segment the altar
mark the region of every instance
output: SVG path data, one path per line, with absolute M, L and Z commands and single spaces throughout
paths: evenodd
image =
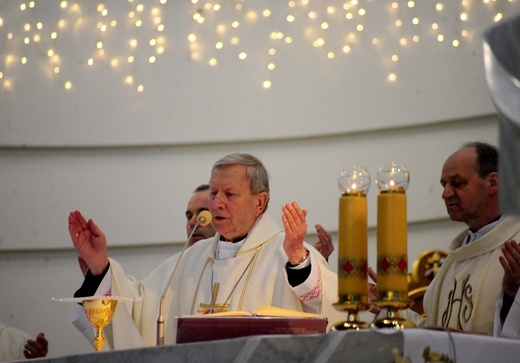
M 254 336 L 214 341 L 115 351 L 100 352 L 47 359 L 38 359 L 37 362 L 62 363 L 72 362 L 85 363 L 104 361 L 117 362 L 195 362 L 205 363 L 209 361 L 224 362 L 271 362 L 275 363 L 286 362 L 371 362 L 392 363 L 401 357 L 410 359 L 397 362 L 455 362 L 459 363 L 490 362 L 496 361 L 501 363 L 518 362 L 520 355 L 520 341 L 470 334 L 427 329 L 414 328 L 401 330 L 370 330 L 331 332 L 327 334 L 292 335 L 276 335 Z M 425 353 L 440 360 L 424 360 Z

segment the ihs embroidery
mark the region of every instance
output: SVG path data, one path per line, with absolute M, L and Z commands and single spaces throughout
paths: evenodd
M 453 287 L 448 296 L 448 300 L 446 309 L 443 314 L 441 323 L 443 327 L 448 327 L 453 315 L 456 314 L 457 322 L 457 329 L 463 330 L 461 325 L 468 322 L 471 317 L 473 309 L 473 305 L 472 286 L 468 282 L 470 276 L 469 274 L 463 282 L 462 289 L 457 292 L 457 282 L 455 279 Z M 454 307 L 458 304 L 458 310 Z

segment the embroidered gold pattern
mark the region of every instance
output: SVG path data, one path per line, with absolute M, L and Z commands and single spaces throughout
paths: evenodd
M 200 312 L 204 312 L 205 314 L 217 312 L 226 312 L 228 311 L 229 303 L 217 304 L 216 301 L 218 294 L 220 284 L 219 283 L 215 283 L 213 287 L 212 294 L 212 299 L 210 304 L 200 303 L 200 308 L 196 311 Z
M 407 264 L 407 258 L 406 254 L 401 256 L 378 256 L 378 273 L 381 273 L 385 275 L 390 275 L 394 274 L 403 275 L 407 275 Z
M 237 309 L 240 310 L 245 296 L 245 291 L 247 288 L 251 274 L 252 274 L 256 260 L 262 247 L 272 240 L 280 233 L 280 230 L 262 243 L 251 249 L 237 252 L 237 256 L 245 254 L 254 251 L 253 256 L 233 287 L 230 293 L 223 304 L 217 304 L 221 305 L 227 309 L 229 307 L 229 303 L 230 299 L 238 285 L 241 279 L 242 279 L 246 272 L 248 273 L 245 281 L 239 301 Z M 190 315 L 193 315 L 194 310 L 198 292 L 201 284 L 202 278 L 206 269 L 215 259 L 211 257 L 208 257 L 204 266 L 200 273 L 198 282 L 195 290 L 191 308 Z M 203 307 L 203 305 L 212 305 L 210 304 L 200 303 L 201 308 L 196 311 L 200 312 Z M 210 313 L 206 307 L 206 310 L 202 310 L 206 313 Z M 216 244 L 214 249 L 218 248 L 218 244 Z M 215 292 L 212 290 L 212 294 Z
M 458 293 L 457 288 L 457 281 L 455 280 L 453 284 L 453 289 L 449 292 L 447 304 L 445 311 L 443 313 L 441 322 L 443 327 L 449 327 L 449 325 L 453 315 L 456 314 L 456 328 L 462 330 L 463 330 L 462 325 L 467 323 L 470 319 L 472 315 L 474 306 L 472 293 L 473 287 L 467 282 L 470 278 L 470 274 L 463 280 L 462 288 Z M 458 303 L 458 309 L 455 308 Z
M 431 351 L 430 347 L 426 346 L 423 352 L 423 356 L 424 360 L 425 363 L 433 362 L 454 363 L 454 360 L 450 358 L 449 357 L 448 355 Z
M 339 271 L 339 275 L 347 277 L 350 276 L 366 276 L 368 268 L 366 259 L 361 259 L 346 258 L 338 260 L 338 266 L 343 266 Z
M 394 357 L 394 362 L 397 363 L 412 363 L 410 358 L 402 356 L 398 349 L 397 348 L 393 348 L 392 351 L 392 353 Z

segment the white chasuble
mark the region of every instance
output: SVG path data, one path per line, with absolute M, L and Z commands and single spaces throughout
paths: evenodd
M 494 228 L 482 237 L 466 245 L 461 246 L 466 235 L 466 231 L 458 235 L 452 242 L 452 250 L 444 262 L 439 272 L 430 285 L 424 297 L 424 307 L 429 326 L 445 327 L 470 332 L 492 335 L 495 304 L 501 290 L 504 273 L 499 261 L 501 254 L 501 247 L 506 240 L 514 239 L 518 241 L 520 230 L 520 217 L 507 216 Z
M 224 307 L 228 311 L 240 310 L 250 312 L 261 306 L 268 305 L 295 310 L 324 314 L 328 317 L 329 326 L 345 318 L 344 314 L 335 310 L 333 304 L 337 299 L 337 275 L 331 271 L 323 256 L 310 245 L 304 244 L 310 252 L 311 266 L 311 274 L 305 282 L 294 288 L 289 285 L 285 268 L 288 259 L 283 248 L 284 234 L 267 211 L 260 218 L 237 253 L 236 257 L 224 260 L 215 260 L 219 236 L 198 242 L 186 250 L 181 259 L 174 278 L 166 293 L 163 314 L 165 322 L 165 345 L 174 344 L 175 338 L 174 317 L 181 315 L 202 314 L 213 306 L 213 312 Z M 110 270 L 104 279 L 111 279 L 111 295 L 130 297 L 140 300 L 119 304 L 110 328 L 105 331 L 113 349 L 126 349 L 143 345 L 148 346 L 156 345 L 156 334 L 160 300 L 166 284 L 177 262 L 179 253 L 164 262 L 142 281 L 138 281 L 126 275 L 120 265 L 110 258 Z M 214 289 L 218 285 L 218 292 Z
M 502 291 L 497 302 L 495 311 L 494 328 L 494 336 L 495 336 L 513 339 L 520 339 L 520 290 L 518 290 L 506 318 L 502 323 L 501 319 L 500 314 L 502 308 L 504 292 Z

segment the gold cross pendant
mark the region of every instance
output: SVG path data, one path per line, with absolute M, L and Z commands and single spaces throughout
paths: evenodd
M 228 303 L 224 304 L 216 304 L 216 300 L 218 295 L 219 287 L 219 283 L 215 283 L 213 287 L 212 295 L 212 299 L 210 304 L 202 303 L 200 303 L 200 308 L 196 311 L 204 313 L 203 314 L 203 315 L 208 314 L 219 312 L 227 312 L 228 310 L 229 305 Z

